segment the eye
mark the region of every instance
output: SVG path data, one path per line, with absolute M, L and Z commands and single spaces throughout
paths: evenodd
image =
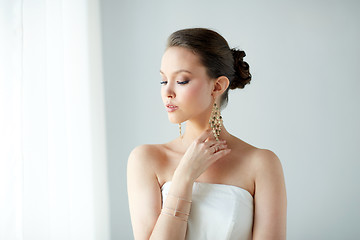
M 161 81 L 160 84 L 163 85 L 165 83 L 167 83 L 167 81 Z
M 190 81 L 188 80 L 184 81 L 178 82 L 178 84 L 186 84 Z

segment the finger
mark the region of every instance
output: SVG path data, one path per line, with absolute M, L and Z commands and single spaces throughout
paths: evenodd
M 216 140 L 212 129 L 208 130 L 210 131 L 208 136 L 208 140 Z
M 225 143 L 220 143 L 222 144 L 218 144 L 216 145 L 218 149 L 222 149 L 227 148 L 227 144 Z
M 204 143 L 205 147 L 208 148 L 206 147 L 211 147 L 215 145 L 220 145 L 226 143 L 226 141 L 224 140 L 216 141 L 215 139 L 213 140 L 209 140 L 205 142 Z
M 211 132 L 212 134 L 212 130 L 210 129 L 205 130 L 198 138 L 198 141 L 200 142 L 204 142 L 209 136 Z
M 226 149 L 222 149 L 214 153 L 213 156 L 215 159 L 218 159 L 230 153 L 231 151 L 231 149 L 227 148 Z
M 211 134 L 209 136 L 209 140 L 216 140 L 212 129 L 211 130 Z
M 226 150 L 227 148 L 227 144 L 218 144 L 220 145 L 215 145 L 214 148 L 215 148 L 215 152 L 214 153 L 222 150 Z

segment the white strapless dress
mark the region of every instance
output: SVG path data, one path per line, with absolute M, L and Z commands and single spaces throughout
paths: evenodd
M 218 184 L 195 182 L 193 186 L 192 204 L 188 221 L 186 236 L 185 240 L 248 240 L 252 239 L 253 213 L 253 197 L 247 190 L 233 185 Z M 161 188 L 163 201 L 164 202 L 168 193 L 171 183 L 172 182 L 166 182 Z

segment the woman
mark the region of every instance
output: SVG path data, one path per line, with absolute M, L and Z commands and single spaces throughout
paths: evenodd
M 135 148 L 130 154 L 128 161 L 128 190 L 129 204 L 134 236 L 136 240 L 145 239 L 189 239 L 193 240 L 210 239 L 218 240 L 227 239 L 274 239 L 278 240 L 286 238 L 286 193 L 282 167 L 279 159 L 272 151 L 255 147 L 230 134 L 223 124 L 220 110 L 227 105 L 229 89 L 242 88 L 251 81 L 249 65 L 243 61 L 244 51 L 230 49 L 225 39 L 214 31 L 202 28 L 193 28 L 176 31 L 169 37 L 167 47 L 162 58 L 160 73 L 162 78 L 161 85 L 161 96 L 171 122 L 180 124 L 180 136 L 172 141 L 164 144 L 142 145 Z M 181 123 L 186 121 L 186 132 L 181 136 Z

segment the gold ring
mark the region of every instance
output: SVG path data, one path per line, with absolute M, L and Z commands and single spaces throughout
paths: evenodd
M 214 153 L 218 151 L 218 147 L 215 147 L 215 152 Z

